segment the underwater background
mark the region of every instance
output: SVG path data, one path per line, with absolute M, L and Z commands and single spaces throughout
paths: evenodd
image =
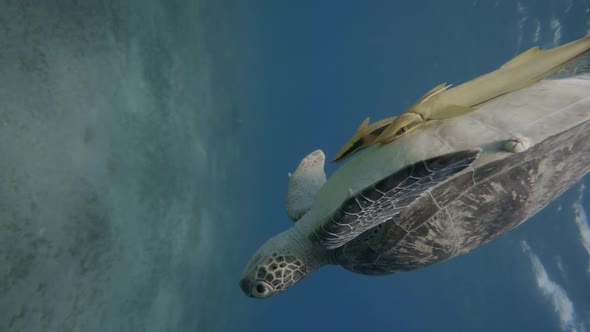
M 482 248 L 447 262 L 411 272 L 379 277 L 358 276 L 335 266 L 324 267 L 284 293 L 263 301 L 244 297 L 238 285 L 240 272 L 260 244 L 292 225 L 283 208 L 288 176 L 304 156 L 319 147 L 332 157 L 366 116 L 379 120 L 402 112 L 424 93 L 442 82 L 457 84 L 494 69 L 512 57 L 536 45 L 549 48 L 590 34 L 590 0 L 340 1 L 274 1 L 184 0 L 56 1 L 0 0 L 0 331 L 550 331 L 590 331 L 590 230 L 586 209 L 590 204 L 586 178 L 529 221 Z M 332 164 L 325 166 L 329 176 L 337 166 Z

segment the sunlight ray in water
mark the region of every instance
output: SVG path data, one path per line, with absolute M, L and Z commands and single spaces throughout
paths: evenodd
M 518 17 L 517 24 L 517 43 L 516 48 L 517 52 L 520 52 L 523 40 L 524 32 L 525 25 L 528 19 L 528 11 L 526 7 L 520 2 L 516 3 Z
M 588 254 L 588 265 L 587 269 L 590 274 L 590 230 L 587 213 L 582 203 L 583 193 L 584 189 L 584 185 L 581 185 L 579 191 L 579 197 L 573 206 L 575 214 L 575 222 L 579 230 L 580 240 L 585 250 Z
M 552 43 L 553 46 L 557 46 L 560 45 L 561 41 L 562 33 L 562 26 L 559 19 L 555 18 L 557 17 L 552 17 L 550 23 L 550 27 L 553 34 Z
M 541 25 L 539 19 L 535 19 L 534 22 L 535 29 L 534 32 L 532 42 L 534 43 L 538 43 L 540 38 L 541 29 Z
M 537 255 L 533 252 L 531 248 L 525 240 L 521 240 L 521 248 L 523 251 L 529 258 L 531 262 L 537 285 L 543 296 L 549 299 L 552 303 L 554 311 L 557 313 L 563 331 L 574 331 L 573 327 L 575 324 L 575 318 L 574 305 L 563 288 L 553 280 L 551 280 L 544 266 Z

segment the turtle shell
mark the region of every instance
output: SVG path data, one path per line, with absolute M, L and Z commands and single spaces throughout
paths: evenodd
M 533 215 L 566 190 L 590 170 L 590 120 L 571 129 L 548 138 L 523 152 L 507 154 L 502 158 L 478 167 L 473 167 L 447 179 L 431 190 L 429 195 L 422 195 L 400 213 L 380 225 L 365 232 L 336 251 L 337 262 L 347 269 L 361 274 L 378 275 L 410 270 L 440 262 L 465 253 L 486 243 L 517 226 Z

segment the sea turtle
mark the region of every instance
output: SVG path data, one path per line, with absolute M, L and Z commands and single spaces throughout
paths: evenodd
M 474 112 L 444 120 L 425 122 L 419 129 L 401 137 L 391 144 L 370 146 L 336 170 L 326 183 L 322 183 L 324 156 L 321 151 L 316 151 L 302 161 L 299 168 L 290 178 L 288 206 L 295 223 L 292 227 L 268 240 L 253 256 L 241 275 L 240 286 L 246 295 L 257 298 L 266 298 L 283 291 L 323 265 L 337 264 L 352 272 L 370 275 L 381 275 L 411 270 L 441 262 L 465 253 L 486 243 L 518 225 L 536 213 L 568 188 L 590 170 L 590 86 L 589 61 L 585 59 L 573 68 L 566 68 L 560 79 L 547 79 L 480 104 Z M 581 67 L 582 73 L 571 74 Z

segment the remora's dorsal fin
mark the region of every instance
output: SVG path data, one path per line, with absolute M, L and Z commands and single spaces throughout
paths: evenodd
M 532 59 L 538 55 L 541 50 L 538 46 L 536 46 L 516 56 L 501 66 L 500 69 L 504 69 L 521 64 Z
M 357 133 L 356 131 L 355 135 L 366 127 L 368 126 L 370 119 L 370 117 L 367 117 L 361 124 L 357 130 Z
M 322 150 L 318 149 L 302 159 L 299 165 L 293 174 L 289 174 L 287 196 L 286 195 L 285 207 L 288 215 L 294 222 L 300 219 L 312 206 L 316 196 L 320 189 L 326 181 L 326 176 L 324 171 L 325 155 Z
M 452 86 L 445 83 L 442 83 L 433 88 L 421 97 L 420 97 L 416 103 L 421 103 L 438 94 L 446 90 Z

